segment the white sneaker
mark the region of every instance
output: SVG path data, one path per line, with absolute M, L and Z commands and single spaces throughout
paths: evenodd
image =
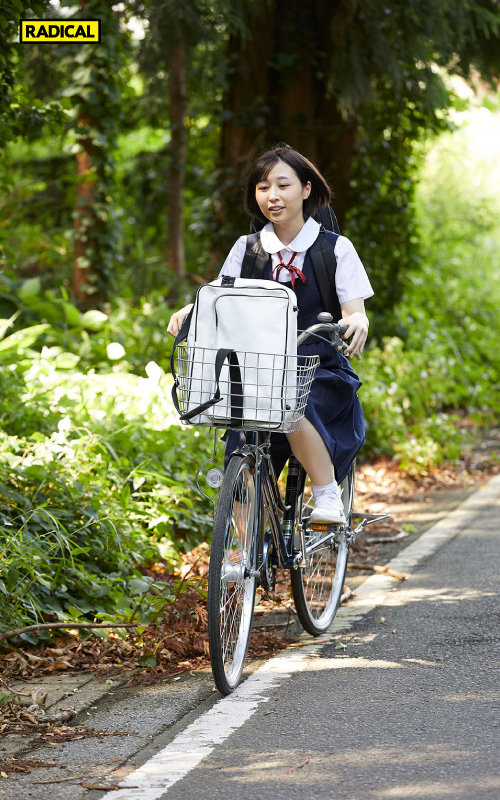
M 310 517 L 310 522 L 321 522 L 333 524 L 346 524 L 346 520 L 344 511 L 344 507 L 341 498 L 336 494 L 332 494 L 328 493 L 321 496 L 318 505 L 314 507 Z

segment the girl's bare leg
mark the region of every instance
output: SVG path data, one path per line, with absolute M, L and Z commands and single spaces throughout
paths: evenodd
M 308 473 L 313 484 L 320 486 L 330 484 L 335 480 L 333 465 L 330 454 L 321 436 L 308 419 L 304 417 L 300 430 L 292 433 L 286 434 L 294 455 Z

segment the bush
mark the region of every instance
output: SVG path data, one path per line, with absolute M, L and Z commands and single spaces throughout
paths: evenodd
M 77 371 L 79 357 L 55 347 L 42 347 L 41 352 L 32 349 L 38 336 L 50 337 L 51 332 L 47 325 L 21 329 L 0 342 L 3 376 L 0 410 L 3 430 L 0 437 L 0 630 L 50 620 L 126 620 L 140 602 L 141 595 L 148 594 L 138 619 L 145 624 L 170 597 L 170 585 L 143 576 L 140 568 L 162 556 L 172 562 L 181 547 L 190 548 L 209 535 L 211 505 L 195 493 L 194 476 L 200 461 L 209 456 L 213 447 L 207 432 L 180 430 L 168 395 L 170 382 L 159 366 L 149 365 L 150 377 L 140 378 L 114 365 L 106 374 Z M 49 633 L 23 635 L 30 641 L 48 637 Z M 196 436 L 196 449 L 190 446 Z
M 468 434 L 460 424 L 459 410 L 472 417 L 478 423 L 488 424 L 500 414 L 500 330 L 498 324 L 498 309 L 500 305 L 500 244 L 499 207 L 496 182 L 489 180 L 489 165 L 482 150 L 473 144 L 488 122 L 481 112 L 481 126 L 478 134 L 475 120 L 461 131 L 440 138 L 430 154 L 417 195 L 420 229 L 425 258 L 419 270 L 408 276 L 408 285 L 402 300 L 393 312 L 404 338 L 385 338 L 381 347 L 370 348 L 358 368 L 364 384 L 361 394 L 367 422 L 367 440 L 364 452 L 383 453 L 396 457 L 404 469 L 410 472 L 426 470 L 446 459 L 459 459 Z M 500 121 L 493 117 L 489 121 L 490 128 L 500 132 Z

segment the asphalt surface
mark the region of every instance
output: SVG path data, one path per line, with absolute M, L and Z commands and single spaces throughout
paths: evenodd
M 305 671 L 296 672 L 269 693 L 271 698 L 194 769 L 161 796 L 178 800 L 243 798 L 281 800 L 323 798 L 349 800 L 387 800 L 409 798 L 421 800 L 495 800 L 500 796 L 498 722 L 498 629 L 497 568 L 500 545 L 500 507 L 498 501 L 483 508 L 468 527 L 415 568 L 409 581 L 397 585 L 381 606 L 358 621 L 352 631 L 341 637 L 346 649 L 339 652 L 334 644 L 325 646 Z M 79 781 L 50 782 L 75 775 L 97 784 L 119 782 L 133 766 L 144 762 L 217 701 L 209 674 L 175 684 L 130 689 L 111 694 L 86 713 L 88 726 L 120 735 L 73 741 L 52 747 L 46 745 L 29 756 L 59 764 L 0 781 L 1 800 L 74 800 L 106 797 L 106 793 L 81 788 Z
M 500 796 L 498 720 L 498 604 L 496 597 L 500 545 L 498 504 L 491 503 L 467 528 L 416 569 L 411 579 L 389 594 L 388 599 L 360 622 L 353 633 L 345 637 L 346 649 L 340 656 L 334 645 L 324 647 L 311 669 L 293 674 L 272 693 L 269 701 L 197 767 L 161 797 L 188 800 L 195 798 L 242 799 L 341 798 L 345 800 L 389 800 L 393 798 L 492 800 Z

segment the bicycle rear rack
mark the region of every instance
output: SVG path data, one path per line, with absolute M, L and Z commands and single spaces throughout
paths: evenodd
M 309 523 L 307 527 L 316 531 L 325 531 L 325 535 L 315 541 L 305 549 L 306 554 L 310 555 L 313 551 L 317 549 L 340 534 L 344 534 L 350 547 L 353 544 L 357 535 L 363 531 L 366 526 L 373 524 L 382 520 L 390 518 L 391 514 L 375 514 L 367 512 L 352 512 L 351 517 L 362 518 L 360 523 L 354 529 L 348 530 L 345 525 L 323 523 L 319 522 L 313 524 Z M 303 566 L 303 551 L 295 556 L 295 562 L 296 566 Z
M 367 526 L 391 517 L 391 514 L 376 514 L 365 512 L 352 512 L 351 517 L 362 517 L 362 521 L 360 522 L 355 530 L 359 532 Z
M 382 520 L 390 518 L 391 514 L 376 514 L 365 512 L 352 512 L 351 517 L 362 517 L 361 522 L 357 525 L 355 529 L 351 530 L 348 535 L 349 537 L 349 544 L 353 543 L 357 535 L 363 531 L 366 526 L 373 524 Z

